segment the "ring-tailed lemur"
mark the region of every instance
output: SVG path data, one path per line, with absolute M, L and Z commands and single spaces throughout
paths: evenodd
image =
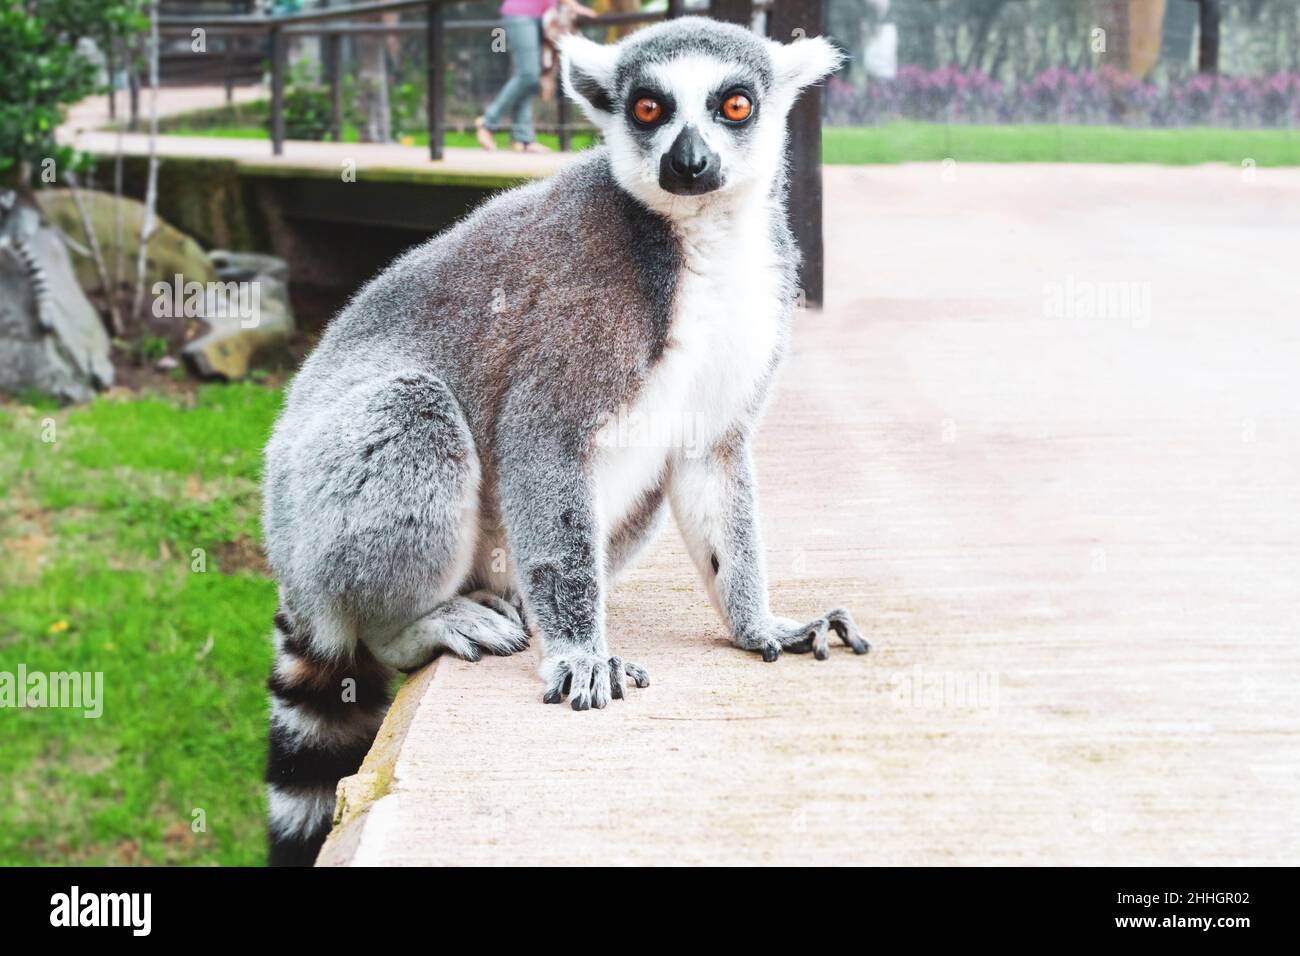
M 625 675 L 644 688 L 647 673 L 610 650 L 603 622 L 609 580 L 647 541 L 669 506 L 734 642 L 772 662 L 784 650 L 827 656 L 829 631 L 860 654 L 868 648 L 848 613 L 837 609 L 807 624 L 773 616 L 769 609 L 749 443 L 788 335 L 798 257 L 784 213 L 786 116 L 799 91 L 834 70 L 840 55 L 822 38 L 777 45 L 736 26 L 689 17 L 654 26 L 610 47 L 571 37 L 564 46 L 563 85 L 603 133 L 606 147 L 591 150 L 548 180 L 499 195 L 453 229 L 406 254 L 364 288 L 332 324 L 296 378 L 266 451 L 264 522 L 270 561 L 280 583 L 268 769 L 272 863 L 311 862 L 329 826 L 337 779 L 356 770 L 384 714 L 389 668 L 408 672 L 445 650 L 468 659 L 517 651 L 540 634 L 544 701 L 599 708 L 624 695 Z
M 17 202 L 17 193 L 11 190 L 0 190 L 0 250 L 9 250 L 26 270 L 31 287 L 38 328 L 43 332 L 52 331 L 54 327 L 48 277 L 31 243 L 40 227 L 40 216 L 34 209 Z

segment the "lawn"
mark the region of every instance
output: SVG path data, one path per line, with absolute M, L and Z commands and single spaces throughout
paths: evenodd
M 1169 165 L 1224 163 L 1239 165 L 1250 159 L 1258 167 L 1300 165 L 1300 130 L 1251 130 L 1208 128 L 1149 129 L 1097 126 L 1018 125 L 986 126 L 896 121 L 879 127 L 829 127 L 823 133 L 823 161 L 828 164 L 884 164 L 911 161 L 1007 162 L 1138 163 Z
M 103 672 L 103 713 L 97 720 L 67 709 L 3 709 L 0 748 L 0 864 L 260 864 L 264 862 L 264 800 L 262 785 L 270 624 L 277 594 L 260 561 L 258 523 L 260 452 L 281 401 L 280 390 L 244 383 L 172 395 L 104 396 L 87 406 L 63 410 L 37 399 L 0 401 L 0 405 L 0 672 Z
M 1259 130 L 1199 127 L 1160 129 L 1076 125 L 975 125 L 896 121 L 877 126 L 824 128 L 823 161 L 835 165 L 886 164 L 914 161 L 1027 162 L 1143 163 L 1169 165 L 1224 163 L 1239 165 L 1249 160 L 1259 167 L 1300 165 L 1300 130 L 1271 129 Z M 192 112 L 165 119 L 164 132 L 181 135 L 267 139 L 264 102 Z M 476 144 L 472 132 L 447 131 L 444 142 L 447 147 L 473 148 Z M 583 149 L 594 141 L 589 133 L 574 133 L 573 149 Z M 348 125 L 343 129 L 343 141 L 354 142 L 360 138 L 356 126 Z M 419 131 L 404 140 L 414 145 L 427 145 L 427 132 Z M 558 138 L 544 133 L 538 139 L 556 150 Z M 500 148 L 509 148 L 509 135 L 500 133 L 495 137 Z
M 172 131 L 172 135 L 188 135 L 243 139 L 270 139 L 265 130 L 259 127 L 234 126 L 230 127 L 217 127 L 200 130 L 181 128 Z M 444 135 L 444 146 L 459 148 L 476 148 L 477 144 L 474 132 L 447 131 Z M 579 150 L 591 146 L 594 136 L 586 133 L 575 133 L 572 138 L 572 149 Z M 405 145 L 424 146 L 428 144 L 428 132 L 419 132 L 399 139 Z M 559 149 L 558 135 L 542 133 L 537 136 L 538 141 L 555 150 Z M 343 142 L 355 143 L 360 141 L 359 133 L 354 126 L 343 129 Z M 510 135 L 505 132 L 498 132 L 494 138 L 499 148 L 505 150 L 510 149 Z

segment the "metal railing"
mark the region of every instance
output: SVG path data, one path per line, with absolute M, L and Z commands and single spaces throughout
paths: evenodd
M 271 68 L 270 112 L 273 155 L 282 155 L 286 136 L 285 101 L 289 42 L 293 37 L 316 36 L 324 39 L 331 107 L 331 134 L 340 139 L 343 113 L 341 63 L 342 39 L 349 36 L 424 34 L 426 41 L 426 102 L 430 157 L 435 160 L 442 159 L 446 104 L 443 85 L 445 73 L 445 39 L 448 33 L 487 30 L 499 25 L 499 20 L 446 20 L 443 9 L 461 0 L 381 0 L 324 8 L 275 17 L 240 15 L 210 16 L 165 16 L 160 19 L 160 32 L 166 35 L 187 34 L 198 28 L 215 37 L 259 34 L 269 39 Z M 682 15 L 684 0 L 669 0 L 667 12 L 614 13 L 581 20 L 584 29 L 652 22 Z M 561 95 L 557 97 L 558 122 L 556 126 L 561 151 L 570 149 L 573 131 L 569 101 Z M 337 21 L 415 9 L 425 9 L 425 20 L 388 23 Z M 232 93 L 227 79 L 227 99 Z
M 172 35 L 200 28 L 219 36 L 250 32 L 269 37 L 271 53 L 271 133 L 273 154 L 282 155 L 286 134 L 285 99 L 289 40 L 298 35 L 318 35 L 328 42 L 332 134 L 338 140 L 342 130 L 342 81 L 339 64 L 340 40 L 349 35 L 421 33 L 425 35 L 427 58 L 425 100 L 431 160 L 442 159 L 445 118 L 445 39 L 449 32 L 490 28 L 498 21 L 447 21 L 443 9 L 459 0 L 382 0 L 314 10 L 276 17 L 255 16 L 163 17 L 159 29 Z M 820 93 L 814 90 L 804 94 L 790 113 L 788 217 L 803 254 L 800 283 L 806 303 L 820 306 L 823 295 Z M 801 32 L 819 36 L 824 22 L 824 0 L 709 0 L 708 12 L 712 17 L 749 26 L 758 10 L 767 11 L 767 34 L 785 41 Z M 684 0 L 668 0 L 665 13 L 606 14 L 581 21 L 581 28 L 598 28 L 675 18 L 685 12 Z M 338 22 L 359 17 L 417 9 L 425 9 L 424 22 L 372 23 Z M 557 96 L 559 142 L 562 150 L 570 148 L 572 129 L 566 97 Z

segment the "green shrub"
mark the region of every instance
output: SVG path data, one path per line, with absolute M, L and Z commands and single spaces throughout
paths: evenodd
M 47 183 L 73 163 L 73 150 L 56 145 L 53 134 L 62 121 L 65 106 L 78 101 L 95 91 L 95 67 L 76 51 L 79 39 L 92 38 L 103 48 L 111 37 L 122 37 L 148 25 L 139 13 L 141 0 L 0 0 L 0 181 L 28 180 L 32 171 L 42 174 Z

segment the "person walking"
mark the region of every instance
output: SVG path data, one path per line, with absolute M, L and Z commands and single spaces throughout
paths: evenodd
M 489 151 L 497 149 L 493 133 L 506 115 L 511 118 L 512 147 L 519 152 L 550 152 L 546 146 L 536 141 L 532 115 L 532 97 L 540 90 L 542 27 L 544 15 L 559 3 L 581 17 L 595 17 L 597 12 L 576 0 L 505 0 L 500 11 L 504 21 L 505 36 L 511 60 L 511 76 L 482 116 L 475 120 L 477 141 L 482 148 Z

